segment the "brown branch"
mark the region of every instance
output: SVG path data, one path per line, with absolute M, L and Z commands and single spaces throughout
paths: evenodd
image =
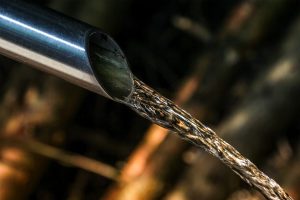
M 66 152 L 58 148 L 51 146 L 30 138 L 4 138 L 0 138 L 1 142 L 1 146 L 7 146 L 20 147 L 29 152 L 51 159 L 55 160 L 73 167 L 77 167 L 81 169 L 85 170 L 110 179 L 117 180 L 118 175 L 118 171 L 113 167 L 99 161 L 83 156 L 72 153 Z
M 0 112 L 1 137 L 17 137 L 21 136 L 26 138 L 29 135 L 35 135 L 35 127 L 39 127 L 40 132 L 42 132 L 43 137 L 47 137 L 48 133 L 53 133 L 68 120 L 80 99 L 81 92 L 70 85 L 60 81 L 52 77 L 45 77 L 40 73 L 24 67 L 14 68 L 8 81 L 8 87 L 0 103 L 2 108 Z M 5 146 L 1 145 L 0 156 L 1 169 L 0 172 L 0 179 L 1 187 L 0 199 L 7 200 L 13 200 L 24 199 L 34 186 L 47 162 L 44 158 L 30 153 L 19 147 Z M 70 103 L 68 98 L 73 99 Z

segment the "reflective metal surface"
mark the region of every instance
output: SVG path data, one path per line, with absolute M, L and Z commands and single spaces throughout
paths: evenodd
M 116 52 L 116 55 L 122 55 L 127 63 L 125 58 L 121 50 L 115 42 L 106 34 L 91 26 L 60 14 L 54 11 L 36 6 L 31 5 L 18 0 L 0 0 L 0 53 L 33 66 L 60 77 L 73 83 L 109 98 L 113 99 L 97 80 L 93 71 L 88 53 L 89 42 L 91 34 L 98 39 L 92 42 L 98 42 L 98 45 L 103 46 L 109 51 Z M 127 66 L 125 66 L 126 76 L 131 77 L 131 73 Z

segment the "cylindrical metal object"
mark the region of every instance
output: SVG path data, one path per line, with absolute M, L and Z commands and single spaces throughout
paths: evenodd
M 36 6 L 17 0 L 0 0 L 0 53 L 55 75 L 68 81 L 109 98 L 117 100 L 123 100 L 130 95 L 133 83 L 132 76 L 125 57 L 119 46 L 115 43 L 111 37 L 94 27 L 71 18 L 67 17 L 52 10 Z M 100 62 L 93 57 L 102 59 L 106 62 Z

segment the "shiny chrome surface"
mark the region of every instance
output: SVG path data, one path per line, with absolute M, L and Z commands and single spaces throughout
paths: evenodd
M 106 34 L 100 31 L 96 28 L 76 20 L 62 15 L 52 10 L 34 6 L 18 0 L 0 0 L 0 53 L 55 75 L 68 81 L 109 98 L 113 99 L 113 97 L 109 96 L 101 86 L 97 80 L 93 72 L 88 53 L 88 48 L 90 36 L 97 37 L 97 42 L 103 43 L 105 48 L 123 55 L 122 51 L 114 41 Z

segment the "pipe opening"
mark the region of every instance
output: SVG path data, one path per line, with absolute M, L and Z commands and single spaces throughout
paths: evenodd
M 110 97 L 115 100 L 119 100 L 123 101 L 130 95 L 133 87 L 133 81 L 132 74 L 129 68 L 126 58 L 123 53 L 119 46 L 114 42 L 114 40 L 107 35 L 103 33 L 99 32 L 95 32 L 90 34 L 88 44 L 88 53 L 90 61 L 91 66 L 93 70 L 97 80 L 101 86 Z

